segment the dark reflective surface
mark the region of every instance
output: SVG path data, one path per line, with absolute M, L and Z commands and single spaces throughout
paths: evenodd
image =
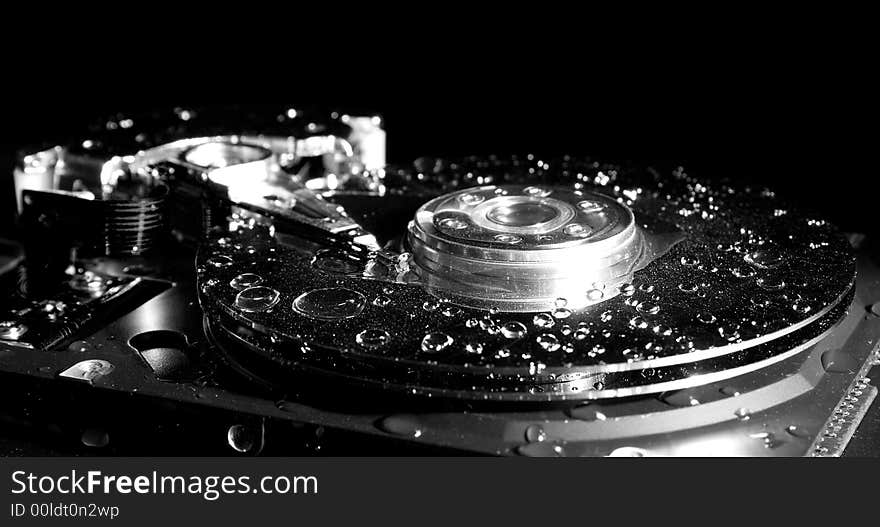
M 210 345 L 201 327 L 201 312 L 195 301 L 191 256 L 176 246 L 170 253 L 180 262 L 97 262 L 100 268 L 149 267 L 177 284 L 169 291 L 99 317 L 100 322 L 50 353 L 24 356 L 21 351 L 4 349 L 4 427 L 24 440 L 13 440 L 11 454 L 27 443 L 33 453 L 52 442 L 57 452 L 251 453 L 267 437 L 265 453 L 284 452 L 283 443 L 296 452 L 377 452 L 392 441 L 405 441 L 413 447 L 529 455 L 606 455 L 635 448 L 649 453 L 711 455 L 714 451 L 752 455 L 794 455 L 809 452 L 811 439 L 823 432 L 826 418 L 849 389 L 856 372 L 824 371 L 822 357 L 837 348 L 864 360 L 866 342 L 875 342 L 877 322 L 867 317 L 871 279 L 860 283 L 853 310 L 826 340 L 786 361 L 737 378 L 686 390 L 686 393 L 595 403 L 587 409 L 521 406 L 477 410 L 444 407 L 442 400 L 355 395 L 309 375 L 262 384 L 270 373 L 296 373 L 297 361 L 322 349 L 310 345 L 306 332 L 286 336 L 296 338 L 296 346 L 288 346 L 281 353 L 286 361 L 256 364 L 259 354 L 238 345 L 235 358 Z M 818 304 L 833 307 L 831 288 L 802 289 L 801 264 L 807 279 L 835 281 L 834 265 L 850 266 L 830 224 L 798 225 L 800 218 L 816 221 L 790 212 L 777 216 L 774 198 L 758 189 L 727 200 L 724 210 L 743 210 L 737 218 L 754 218 L 754 224 L 737 233 L 760 247 L 736 253 L 736 274 L 730 269 L 732 283 L 746 283 L 754 300 L 723 306 L 723 315 L 708 313 L 696 322 L 728 328 L 731 318 L 745 316 L 789 327 L 805 320 L 819 320 Z M 445 345 L 458 323 L 485 339 L 506 339 L 494 317 L 480 317 L 470 329 L 466 309 L 419 294 L 415 284 L 386 292 L 382 280 L 360 280 L 367 284 L 365 312 L 386 304 L 388 318 L 355 316 L 335 331 L 339 349 L 363 356 L 358 377 L 374 373 L 376 350 L 399 345 L 398 328 L 415 337 L 409 350 L 450 361 L 448 354 L 461 340 Z M 641 318 L 622 331 L 647 330 L 646 344 L 667 341 L 679 324 L 649 324 L 651 317 L 664 317 L 672 308 L 653 298 L 655 295 L 688 295 L 700 290 L 703 282 L 692 279 L 717 261 L 711 246 L 669 254 L 671 275 L 650 277 L 665 285 L 634 283 L 631 297 L 622 297 L 620 309 Z M 304 273 L 277 274 L 253 270 L 265 264 L 271 271 L 288 270 L 292 258 L 233 244 L 216 256 L 229 259 L 228 265 L 207 266 L 211 273 L 230 272 L 216 283 L 202 282 L 219 296 L 241 291 L 232 283 L 239 276 L 250 273 L 286 285 L 304 280 Z M 408 172 L 391 174 L 407 191 L 384 202 L 397 222 L 411 217 L 410 209 L 468 175 L 440 162 L 431 163 L 427 181 L 407 177 Z M 686 198 L 681 207 L 667 212 L 705 241 L 737 235 L 726 231 L 703 230 L 703 212 L 713 213 L 695 183 L 708 188 L 708 198 L 725 189 L 704 184 L 702 178 L 674 177 L 673 190 Z M 577 340 L 576 314 L 546 313 L 553 325 L 522 319 L 531 337 L 536 326 L 554 337 L 533 340 L 547 355 L 564 352 L 567 340 Z M 192 339 L 192 353 L 181 345 L 144 348 L 157 357 L 144 362 L 129 344 L 131 337 L 155 330 L 178 331 Z M 63 381 L 55 376 L 88 357 L 101 357 L 116 366 L 109 374 L 93 380 L 93 384 Z M 370 256 L 353 265 L 326 265 L 307 286 L 333 288 L 350 284 L 333 271 L 354 270 Z M 759 335 L 768 328 L 705 333 L 707 345 Z M 368 197 L 361 206 L 369 221 L 388 230 L 388 240 L 396 237 L 390 222 Z M 601 329 L 612 326 L 618 312 L 593 314 L 598 321 L 585 335 L 612 340 Z M 257 324 L 228 334 L 242 342 L 270 326 Z M 194 376 L 173 376 L 191 364 L 206 366 Z M 796 243 L 781 242 L 766 233 L 793 232 Z M 603 355 L 593 348 L 582 350 L 578 359 L 593 360 Z M 468 342 L 458 351 L 488 350 L 484 342 Z M 521 355 L 500 358 L 529 367 Z M 477 158 L 471 159 L 481 170 L 494 167 Z M 102 412 L 83 415 L 82 408 L 104 408 Z M 785 291 L 796 287 L 799 297 L 783 297 Z M 78 288 L 89 290 L 90 280 L 76 281 Z M 269 308 L 293 306 L 286 298 Z M 717 260 L 727 266 L 735 261 L 721 255 Z M 226 315 L 241 322 L 240 313 L 231 310 Z M 871 266 L 863 266 L 861 276 L 871 276 Z M 626 304 L 624 298 L 639 298 L 639 304 Z M 247 265 L 246 271 L 233 272 L 233 266 Z M 236 358 L 248 358 L 248 364 L 234 364 Z M 782 318 L 775 309 L 792 309 Z M 300 250 L 313 250 L 304 240 Z M 761 388 L 773 387 L 774 397 Z

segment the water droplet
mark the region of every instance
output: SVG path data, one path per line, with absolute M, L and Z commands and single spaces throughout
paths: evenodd
M 731 328 L 725 329 L 723 326 L 718 328 L 719 335 L 723 337 L 729 342 L 738 342 L 742 341 L 740 332 L 735 328 Z
M 772 306 L 774 302 L 773 298 L 772 298 L 766 294 L 758 293 L 750 298 L 750 303 L 757 307 L 762 308 L 768 308 Z
M 566 453 L 562 444 L 544 441 L 544 442 L 529 443 L 517 447 L 516 452 L 520 455 L 532 457 L 565 457 Z
M 370 349 L 375 349 L 384 346 L 390 341 L 391 337 L 389 333 L 380 329 L 368 329 L 362 331 L 356 335 L 356 342 L 363 347 Z
M 520 338 L 526 334 L 527 330 L 526 326 L 519 322 L 515 321 L 511 321 L 504 324 L 501 330 L 502 335 L 506 337 L 511 339 Z
M 465 348 L 468 353 L 475 354 L 480 354 L 483 352 L 484 348 L 483 344 L 479 342 L 471 341 L 466 343 Z
M 439 226 L 442 228 L 454 230 L 462 230 L 468 227 L 468 222 L 462 219 L 458 218 L 445 218 L 439 221 Z
M 680 283 L 678 287 L 680 291 L 687 293 L 695 293 L 698 289 L 698 284 L 691 282 L 684 282 Z
M 387 296 L 383 295 L 379 295 L 374 299 L 373 304 L 377 306 L 378 307 L 384 307 L 388 306 L 391 302 L 391 298 Z
M 741 421 L 745 421 L 749 420 L 751 416 L 751 411 L 746 408 L 739 408 L 733 412 L 737 419 Z
M 453 338 L 445 333 L 437 332 L 433 332 L 425 335 L 421 343 L 421 349 L 426 352 L 431 353 L 437 353 L 449 347 L 453 342 Z
M 601 211 L 604 207 L 602 203 L 594 201 L 588 200 L 583 200 L 585 201 L 580 201 L 577 205 L 580 210 L 586 213 L 593 213 Z
M 663 324 L 657 324 L 652 329 L 654 333 L 663 336 L 670 336 L 672 333 L 672 328 Z
M 587 421 L 605 421 L 607 418 L 600 408 L 593 404 L 588 403 L 576 407 L 569 410 L 569 414 L 572 418 Z
M 231 425 L 227 432 L 227 442 L 236 452 L 245 453 L 255 450 L 258 445 L 259 439 L 258 433 L 250 427 L 242 425 Z
M 552 334 L 545 333 L 536 337 L 536 341 L 544 350 L 549 351 L 556 351 L 560 346 L 558 339 Z
M 732 267 L 731 270 L 731 274 L 738 278 L 750 278 L 756 274 L 756 270 L 751 267 Z
M 95 448 L 100 448 L 108 445 L 110 440 L 109 435 L 105 430 L 97 428 L 89 428 L 84 431 L 81 436 L 81 441 L 83 445 Z
M 647 283 L 643 283 L 639 285 L 638 289 L 643 292 L 648 293 L 650 293 L 654 291 L 654 286 L 651 284 Z
M 589 289 L 586 294 L 587 299 L 592 302 L 600 301 L 604 296 L 604 292 L 598 289 Z
M 447 306 L 442 310 L 442 314 L 447 317 L 453 317 L 457 316 L 462 313 L 461 309 L 455 306 Z
M 694 257 L 683 256 L 685 257 L 681 257 L 680 261 L 682 265 L 689 267 L 695 266 L 699 264 L 700 262 L 698 258 Z
M 221 255 L 215 255 L 208 259 L 207 263 L 215 267 L 225 267 L 229 266 L 233 264 L 233 260 L 229 256 Z
M 551 194 L 552 192 L 551 190 L 533 186 L 529 186 L 524 189 L 524 194 L 534 197 L 545 197 Z
M 832 349 L 823 353 L 821 357 L 821 363 L 823 367 L 827 372 L 836 373 L 851 373 L 859 370 L 860 365 L 856 359 L 841 349 Z
M 465 325 L 465 326 L 469 328 L 473 328 L 479 325 L 480 321 L 476 318 L 470 318 L 466 320 Z
M 570 309 L 563 307 L 558 307 L 552 311 L 552 316 L 557 319 L 564 319 L 569 317 L 573 313 Z
M 805 439 L 809 439 L 811 434 L 807 430 L 802 427 L 792 424 L 794 425 L 790 425 L 786 428 L 786 432 L 794 437 Z
M 459 199 L 462 203 L 470 206 L 478 204 L 484 201 L 485 197 L 481 195 L 477 194 L 464 194 L 459 197 Z
M 762 269 L 773 269 L 779 267 L 784 262 L 785 258 L 782 252 L 778 249 L 770 247 L 761 248 L 748 253 L 744 256 L 744 260 L 749 264 Z
M 799 314 L 805 314 L 809 313 L 812 309 L 810 305 L 803 303 L 796 303 L 792 305 L 792 310 Z
M 635 316 L 630 321 L 630 325 L 635 328 L 640 329 L 646 329 L 648 326 L 648 322 L 644 318 L 640 316 Z
M 775 448 L 782 444 L 783 442 L 777 439 L 773 433 L 767 432 L 758 432 L 756 433 L 749 434 L 749 437 L 761 440 L 766 448 Z
M 574 223 L 566 225 L 563 229 L 563 233 L 569 236 L 581 238 L 587 237 L 591 234 L 592 230 L 590 227 L 581 224 Z
M 696 406 L 700 404 L 700 401 L 694 397 L 691 393 L 685 390 L 681 390 L 664 395 L 662 399 L 664 402 L 672 406 L 681 407 L 685 407 Z
M 551 315 L 544 313 L 539 313 L 533 317 L 533 323 L 536 327 L 543 328 L 548 328 L 553 327 L 555 323 L 553 318 Z
M 730 386 L 726 386 L 724 387 L 723 387 L 719 390 L 722 394 L 735 397 L 740 395 L 740 391 L 736 388 Z
M 275 305 L 279 301 L 280 295 L 277 290 L 263 286 L 258 286 L 245 289 L 238 293 L 235 300 L 235 304 L 238 309 L 247 312 L 260 312 L 268 310 Z
M 507 244 L 517 244 L 521 242 L 522 238 L 518 236 L 510 234 L 499 234 L 495 235 L 493 239 L 497 242 Z
M 487 315 L 479 321 L 480 328 L 491 334 L 497 334 L 500 330 L 495 320 L 491 316 Z
M 613 317 L 613 313 L 610 311 L 604 311 L 600 316 L 600 320 L 603 322 L 607 322 L 611 321 Z
M 85 352 L 91 349 L 91 345 L 87 342 L 82 340 L 78 340 L 71 343 L 68 347 L 68 351 L 77 352 Z
M 760 287 L 765 290 L 772 291 L 777 291 L 783 289 L 786 285 L 785 281 L 781 277 L 775 276 L 770 276 L 768 277 L 761 277 L 756 280 L 756 284 Z
M 635 447 L 626 446 L 617 448 L 610 453 L 607 457 L 647 457 L 649 454 L 647 450 L 641 448 Z
M 349 274 L 358 273 L 364 271 L 364 265 L 343 254 L 329 253 L 319 255 L 315 259 L 313 265 L 317 268 L 328 273 L 335 274 Z M 373 268 L 373 272 L 377 271 Z
M 654 304 L 645 302 L 642 302 L 638 304 L 636 309 L 641 313 L 652 315 L 659 313 L 661 309 L 659 305 Z
M 237 276 L 230 281 L 230 285 L 232 288 L 240 291 L 260 284 L 264 280 L 261 276 L 251 273 L 244 273 Z
M 714 323 L 717 319 L 715 316 L 709 313 L 699 313 L 696 317 L 698 321 L 706 324 L 710 324 Z
M 526 428 L 525 433 L 525 437 L 527 442 L 531 443 L 542 442 L 546 440 L 547 436 L 544 430 L 540 426 L 536 425 L 531 425 Z
M 635 292 L 635 288 L 632 284 L 628 283 L 623 283 L 625 284 L 620 285 L 619 290 L 622 295 L 627 297 L 632 296 Z
M 555 307 L 566 307 L 568 303 L 567 299 L 563 298 L 559 297 L 561 298 L 557 298 L 554 302 Z
M 389 433 L 401 436 L 407 436 L 417 438 L 423 434 L 422 426 L 417 416 L 403 414 L 389 416 L 384 418 L 378 423 L 378 427 L 382 430 Z
M 361 313 L 366 303 L 366 298 L 361 293 L 345 288 L 323 288 L 310 291 L 301 295 L 294 300 L 293 307 L 296 312 L 315 319 L 324 320 L 337 320 L 355 317 Z

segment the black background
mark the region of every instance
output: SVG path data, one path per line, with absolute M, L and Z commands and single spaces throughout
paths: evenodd
M 386 56 L 354 52 L 348 65 L 332 68 L 320 62 L 298 68 L 282 60 L 255 66 L 252 74 L 243 66 L 205 60 L 198 72 L 189 72 L 179 64 L 163 65 L 159 73 L 147 58 L 107 65 L 85 64 L 16 76 L 7 85 L 15 89 L 0 96 L 0 185 L 0 233 L 10 231 L 13 219 L 11 168 L 14 151 L 22 145 L 75 137 L 99 116 L 163 107 L 237 103 L 320 105 L 375 111 L 386 117 L 390 162 L 403 163 L 422 155 L 443 156 L 498 153 L 574 154 L 614 160 L 661 161 L 683 165 L 690 174 L 711 179 L 721 177 L 765 185 L 804 208 L 820 211 L 846 230 L 865 232 L 877 229 L 877 173 L 870 156 L 875 111 L 867 98 L 871 86 L 864 81 L 865 63 L 836 47 L 834 53 L 819 43 L 794 42 L 787 47 L 773 49 L 709 51 L 706 56 L 677 61 L 678 51 L 655 51 L 648 43 L 634 54 L 595 59 L 595 54 L 566 56 L 534 50 L 489 48 L 485 52 L 456 47 L 408 60 L 403 67 L 386 68 Z M 703 44 L 692 40 L 691 52 Z M 68 64 L 60 59 L 52 68 Z

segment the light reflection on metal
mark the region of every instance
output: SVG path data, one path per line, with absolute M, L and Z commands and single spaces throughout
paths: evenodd
M 71 379 L 91 384 L 95 381 L 109 374 L 114 370 L 114 366 L 108 361 L 99 359 L 91 359 L 82 361 L 59 373 L 60 377 Z
M 556 298 L 566 298 L 568 309 L 578 309 L 615 297 L 620 284 L 631 280 L 632 273 L 646 266 L 684 237 L 680 234 L 662 238 L 637 224 L 630 208 L 604 195 L 551 187 L 486 186 L 467 189 L 436 198 L 420 208 L 409 228 L 407 241 L 425 285 L 462 303 L 483 307 L 493 306 L 510 312 L 552 310 Z M 602 294 L 590 299 L 586 292 L 594 288 L 591 284 L 600 284 Z M 572 296 L 571 291 L 584 291 Z

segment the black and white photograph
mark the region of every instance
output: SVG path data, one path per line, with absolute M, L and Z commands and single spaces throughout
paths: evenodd
M 775 80 L 764 68 L 751 76 L 721 73 L 658 76 L 663 66 L 625 78 L 584 69 L 582 79 L 560 69 L 498 69 L 491 87 L 472 74 L 433 71 L 407 76 L 406 95 L 359 93 L 359 79 L 334 96 L 299 95 L 296 87 L 227 97 L 120 95 L 105 98 L 43 92 L 26 101 L 4 97 L 0 214 L 0 456 L 13 459 L 197 458 L 269 459 L 526 457 L 575 458 L 880 458 L 880 407 L 876 401 L 880 359 L 880 245 L 875 166 L 855 162 L 869 139 L 850 140 L 843 118 L 863 110 L 800 77 Z M 21 474 L 12 478 L 13 493 L 30 485 Z M 301 493 L 318 481 L 290 478 Z M 35 516 L 27 504 L 11 516 Z

